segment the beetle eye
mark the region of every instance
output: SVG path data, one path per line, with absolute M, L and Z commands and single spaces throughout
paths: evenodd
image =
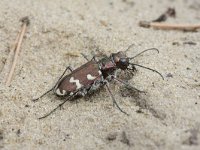
M 127 58 L 120 58 L 119 62 L 120 60 L 120 63 L 125 64 L 129 63 L 128 62 L 126 59 Z
M 119 63 L 118 65 L 120 69 L 125 70 L 129 64 L 129 60 L 126 58 L 120 58 Z

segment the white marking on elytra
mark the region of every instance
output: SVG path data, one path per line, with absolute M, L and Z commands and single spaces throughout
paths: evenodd
M 103 73 L 99 70 L 98 72 L 100 76 L 102 74 Z
M 64 91 L 63 89 L 62 94 L 59 88 L 57 88 L 56 93 L 56 94 L 61 95 L 65 95 L 66 93 L 65 89 Z
M 77 78 L 77 80 L 74 79 L 74 77 L 71 77 L 69 81 L 71 83 L 76 83 L 76 87 L 77 85 L 76 89 L 78 89 L 82 87 L 82 86 Z
M 91 75 L 92 74 L 88 74 L 87 77 L 88 80 L 92 80 L 96 79 L 96 77 Z
M 71 91 L 69 95 L 71 96 L 75 93 L 72 92 Z

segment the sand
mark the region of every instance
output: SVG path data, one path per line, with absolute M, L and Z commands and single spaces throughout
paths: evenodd
M 171 0 L 167 1 L 157 0 L 117 0 L 75 0 L 33 0 L 0 0 L 0 70 L 1 74 L 0 93 L 0 149 L 7 149 L 130 149 L 185 149 L 200 149 L 200 41 L 200 32 L 167 31 L 150 29 L 139 27 L 138 22 L 142 20 L 154 20 L 169 7 L 174 7 L 177 14 L 176 18 L 169 18 L 166 22 L 181 23 L 198 23 L 200 19 L 200 4 L 198 0 Z M 161 79 L 159 75 L 148 70 L 138 68 L 136 73 L 127 81 L 133 86 L 147 93 L 143 94 L 125 90 L 123 85 L 113 82 L 110 86 L 118 103 L 131 116 L 126 116 L 113 106 L 111 98 L 104 88 L 90 97 L 82 98 L 77 101 L 68 102 L 60 109 L 47 118 L 41 120 L 37 119 L 55 108 L 62 100 L 51 93 L 35 103 L 30 100 L 39 96 L 54 85 L 66 66 L 78 67 L 87 62 L 79 53 L 83 53 L 91 59 L 94 54 L 103 53 L 107 55 L 114 52 L 124 51 L 130 44 L 134 44 L 133 48 L 127 52 L 127 56 L 133 56 L 145 49 L 154 47 L 159 49 L 160 53 L 152 51 L 134 59 L 133 62 L 156 69 L 163 74 L 165 80 Z M 21 25 L 19 19 L 25 16 L 29 16 L 31 23 L 22 44 L 20 56 L 10 87 L 6 87 L 2 82 L 4 65 L 9 53 L 10 48 L 16 37 Z M 127 78 L 125 73 L 121 78 Z

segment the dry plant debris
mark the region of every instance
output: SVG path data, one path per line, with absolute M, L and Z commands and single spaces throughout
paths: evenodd
M 12 48 L 11 49 L 7 60 L 5 65 L 4 69 L 8 69 L 5 67 L 9 67 L 8 63 L 12 61 L 11 58 L 12 60 L 13 59 L 12 66 L 11 67 L 9 70 L 10 70 L 8 75 L 5 76 L 5 80 L 6 86 L 9 86 L 11 82 L 12 77 L 14 73 L 15 68 L 17 63 L 20 51 L 20 49 L 22 42 L 24 36 L 28 25 L 29 25 L 30 22 L 28 17 L 24 17 L 19 20 L 22 22 L 22 26 L 20 31 L 14 43 Z M 13 57 L 13 56 L 14 54 L 14 60 Z
M 165 23 L 160 23 L 166 21 L 168 17 L 174 17 L 176 16 L 176 12 L 174 8 L 168 8 L 166 12 L 162 14 L 156 19 L 152 21 L 141 21 L 139 22 L 139 26 L 147 28 L 153 27 L 151 28 L 166 30 L 175 30 L 190 31 L 194 32 L 195 31 L 199 29 L 200 29 L 200 24 L 184 24 L 180 23 L 182 24 Z

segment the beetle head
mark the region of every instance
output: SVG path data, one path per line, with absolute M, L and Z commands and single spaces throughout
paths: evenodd
M 112 58 L 115 63 L 118 69 L 119 68 L 123 70 L 126 70 L 129 65 L 129 59 L 124 52 L 120 51 L 121 52 L 115 53 L 112 54 Z
M 136 66 L 150 70 L 158 74 L 162 77 L 163 80 L 164 78 L 161 73 L 153 69 L 143 66 L 138 64 L 132 63 L 129 61 L 131 60 L 138 56 L 139 56 L 144 53 L 151 50 L 157 51 L 159 53 L 158 49 L 154 48 L 147 49 L 141 52 L 133 57 L 127 57 L 125 53 L 133 46 L 133 44 L 129 46 L 128 49 L 123 52 L 121 51 L 117 53 L 113 53 L 111 56 L 111 57 L 113 61 L 116 65 L 116 68 L 118 68 L 122 70 L 130 70 L 135 71 L 136 68 L 134 67 Z

